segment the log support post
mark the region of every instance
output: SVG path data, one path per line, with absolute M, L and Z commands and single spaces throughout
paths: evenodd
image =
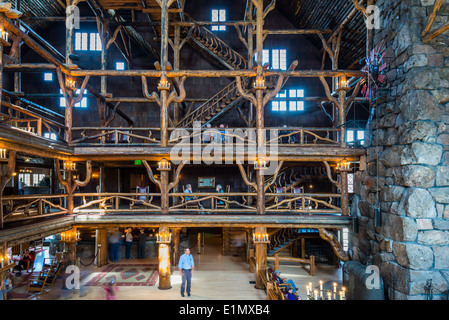
M 101 267 L 108 264 L 108 230 L 104 228 L 99 228 L 97 229 L 96 230 L 96 240 L 95 244 L 96 252 L 93 254 L 96 254 L 96 265 L 97 267 Z
M 265 289 L 263 280 L 260 276 L 260 273 L 266 273 L 267 265 L 267 244 L 263 243 L 260 244 L 256 242 L 255 247 L 256 272 L 256 283 L 255 287 L 258 289 Z M 262 226 L 255 228 L 255 233 L 258 234 L 266 234 L 267 232 L 266 228 Z
M 2 202 L 3 192 L 7 183 L 10 181 L 13 176 L 14 168 L 15 170 L 16 160 L 16 151 L 11 150 L 10 152 L 9 150 L 8 162 L 5 174 L 2 174 L 0 180 L 0 210 L 1 228 L 3 229 L 4 222 L 3 201 Z
M 170 260 L 170 242 L 166 243 L 159 242 L 158 254 L 159 270 L 159 289 L 164 290 L 171 289 L 171 272 L 170 265 L 171 267 Z M 170 233 L 169 228 L 163 224 L 159 229 L 159 236 L 163 239 L 165 235 L 169 235 Z

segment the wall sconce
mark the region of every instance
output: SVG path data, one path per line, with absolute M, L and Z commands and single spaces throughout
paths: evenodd
M 349 91 L 350 89 L 349 84 L 346 78 L 346 76 L 341 76 L 339 80 L 337 91 Z
M 167 78 L 166 77 L 162 77 L 159 83 L 157 88 L 158 88 L 159 91 L 164 90 L 169 90 L 170 88 L 170 84 Z
M 158 170 L 161 171 L 169 171 L 171 170 L 171 166 L 170 161 L 165 160 L 167 159 L 163 159 L 159 162 L 158 163 Z
M 344 172 L 348 172 L 352 171 L 351 166 L 350 168 L 350 163 L 348 161 L 344 160 L 343 162 L 337 164 L 337 171 Z
M 76 169 L 76 163 L 74 162 L 68 161 L 64 161 L 63 165 L 63 169 L 67 171 L 75 171 Z
M 95 179 L 99 178 L 99 173 L 98 172 L 94 172 L 93 174 L 92 172 L 92 178 Z
M 265 79 L 261 76 L 257 76 L 253 84 L 254 89 L 259 90 L 265 90 L 266 88 L 265 83 Z
M 159 244 L 169 244 L 171 241 L 172 233 L 169 234 L 165 233 L 157 233 L 156 236 L 157 238 L 156 243 Z
M 267 169 L 267 161 L 262 159 L 256 159 L 258 160 L 254 161 L 254 169 L 257 170 L 263 170 Z
M 269 244 L 270 242 L 268 234 L 253 233 L 253 240 L 254 244 Z
M 75 90 L 76 88 L 76 86 L 77 82 L 73 79 L 75 78 L 67 77 L 66 80 L 66 88 L 71 90 Z
M 1 257 L 0 259 L 1 263 L 1 268 L 5 268 L 5 266 L 7 267 L 13 262 L 9 259 L 11 258 L 7 253 L 6 255 Z

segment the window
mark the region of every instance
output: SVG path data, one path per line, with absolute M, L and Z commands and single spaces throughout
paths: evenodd
M 273 50 L 264 49 L 262 52 L 262 65 L 264 65 L 268 63 L 270 64 L 270 69 L 281 70 L 287 70 L 287 50 L 285 49 L 271 49 Z M 255 55 L 255 61 L 257 61 L 257 52 Z
M 44 81 L 52 81 L 53 79 L 53 74 L 51 73 L 44 73 Z
M 354 175 L 353 173 L 349 173 L 347 174 L 348 184 L 348 193 L 354 193 Z
M 125 63 L 123 62 L 116 62 L 116 70 L 125 70 Z
M 25 186 L 29 186 L 31 185 L 30 178 L 30 174 L 26 173 L 19 173 L 19 181 L 21 180 L 23 181 Z
M 214 22 L 225 22 L 226 20 L 226 10 L 222 9 L 218 10 L 217 9 L 213 9 L 212 12 L 212 17 L 211 21 Z M 211 29 L 213 31 L 226 31 L 226 25 L 222 25 L 218 26 L 219 25 L 213 25 Z
M 349 247 L 349 229 L 347 228 L 343 228 L 340 232 L 339 238 L 340 242 L 342 245 L 344 251 L 348 251 Z
M 291 112 L 300 111 L 304 111 L 304 101 L 300 101 L 301 98 L 304 98 L 304 89 L 290 89 L 288 90 L 284 90 L 279 92 L 276 96 L 276 100 L 272 101 L 271 106 L 272 104 L 272 111 L 293 111 Z
M 346 139 L 348 144 L 356 146 L 363 146 L 365 143 L 365 131 L 363 130 L 347 130 L 347 135 Z
M 32 176 L 33 182 L 33 186 L 39 186 L 39 184 L 42 180 L 43 179 L 45 178 L 45 174 L 33 174 Z
M 79 108 L 87 108 L 87 97 L 83 97 L 81 101 L 75 104 L 74 107 Z M 66 98 L 64 97 L 60 97 L 60 107 L 66 107 Z M 80 93 L 80 89 L 77 89 L 76 92 L 76 94 L 78 94 Z M 87 90 L 84 90 L 84 94 L 87 94 Z M 62 91 L 60 88 L 60 93 L 62 96 Z
M 75 35 L 75 50 L 84 51 L 101 51 L 102 49 L 101 40 L 99 34 L 100 33 L 92 33 L 76 32 Z
M 44 137 L 48 139 L 55 140 L 57 140 L 57 137 L 55 133 L 44 133 Z

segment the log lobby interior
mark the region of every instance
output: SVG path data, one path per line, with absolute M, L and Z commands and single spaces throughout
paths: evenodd
M 285 300 L 285 286 L 277 282 L 272 271 L 279 270 L 297 284 L 297 295 L 304 299 L 342 299 L 347 287 L 343 265 L 352 259 L 347 247 L 357 222 L 350 212 L 356 172 L 365 170 L 367 124 L 375 104 L 373 88 L 368 80 L 365 57 L 373 50 L 372 33 L 364 25 L 363 1 L 291 1 L 115 0 L 18 0 L 0 3 L 1 112 L 0 117 L 1 176 L 0 237 L 2 264 L 0 280 L 11 279 L 14 288 L 3 296 L 12 299 L 103 299 L 108 271 L 120 286 L 119 297 L 126 299 L 179 299 L 180 276 L 176 266 L 184 248 L 190 248 L 197 262 L 192 299 L 235 299 L 235 290 L 209 291 L 210 281 L 228 282 L 219 271 L 232 270 L 237 282 L 221 286 L 239 288 L 242 298 Z M 144 259 L 137 259 L 137 239 L 133 244 L 129 261 L 121 244 L 118 263 L 109 261 L 108 238 L 112 232 L 132 230 L 135 239 L 142 228 L 147 236 Z M 61 296 L 60 286 L 53 284 L 64 280 L 64 269 L 73 264 L 82 269 L 84 295 Z M 19 255 L 28 248 L 36 254 L 34 260 L 18 274 Z M 174 147 L 189 151 L 176 161 L 172 159 Z M 268 152 L 256 152 L 259 146 L 267 146 Z M 188 184 L 193 192 L 186 196 Z

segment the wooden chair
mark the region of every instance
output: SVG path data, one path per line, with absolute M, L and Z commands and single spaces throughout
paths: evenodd
M 218 199 L 216 199 L 215 202 L 215 208 L 220 209 L 229 209 L 229 203 Z M 226 188 L 226 193 L 229 193 L 230 191 L 230 185 L 227 185 Z M 220 198 L 222 198 L 226 200 L 229 200 L 229 198 L 228 196 L 224 196 Z
M 143 206 L 144 204 L 144 202 L 148 202 L 152 200 L 152 196 L 151 198 L 147 195 L 140 195 L 135 197 L 130 204 L 130 209 L 131 209 L 135 206 L 139 206 L 137 205 Z M 138 187 L 137 185 L 136 189 L 136 193 L 140 193 L 144 194 L 145 193 L 149 193 L 149 186 L 145 187 Z
M 62 270 L 63 266 L 63 264 L 61 261 L 57 263 L 57 265 L 47 270 L 48 275 L 47 278 L 45 285 L 53 286 L 56 279 Z
M 293 197 L 297 197 L 298 194 L 304 193 L 304 187 L 293 187 L 292 191 L 295 196 Z M 297 199 L 299 200 L 294 201 L 294 205 L 295 209 L 301 209 L 302 207 L 302 199 Z
M 185 204 L 186 209 L 200 209 L 199 202 L 187 203 L 187 202 L 192 200 L 196 197 L 187 195 L 186 196 L 182 196 L 182 203 L 186 203 Z M 189 194 L 185 192 L 186 189 L 183 185 L 183 192 L 187 194 Z M 187 198 L 193 198 L 191 199 L 187 200 Z
M 29 281 L 29 282 L 26 293 L 28 294 L 30 292 L 35 292 L 42 293 L 43 291 L 49 275 L 49 274 L 50 273 L 41 271 L 37 277 L 32 277 Z
M 291 207 L 291 202 L 287 202 L 277 207 L 278 209 L 285 208 L 290 209 Z M 285 200 L 285 196 L 276 196 L 275 199 L 275 203 L 279 203 Z M 286 187 L 276 187 L 276 193 L 285 193 L 286 191 Z

